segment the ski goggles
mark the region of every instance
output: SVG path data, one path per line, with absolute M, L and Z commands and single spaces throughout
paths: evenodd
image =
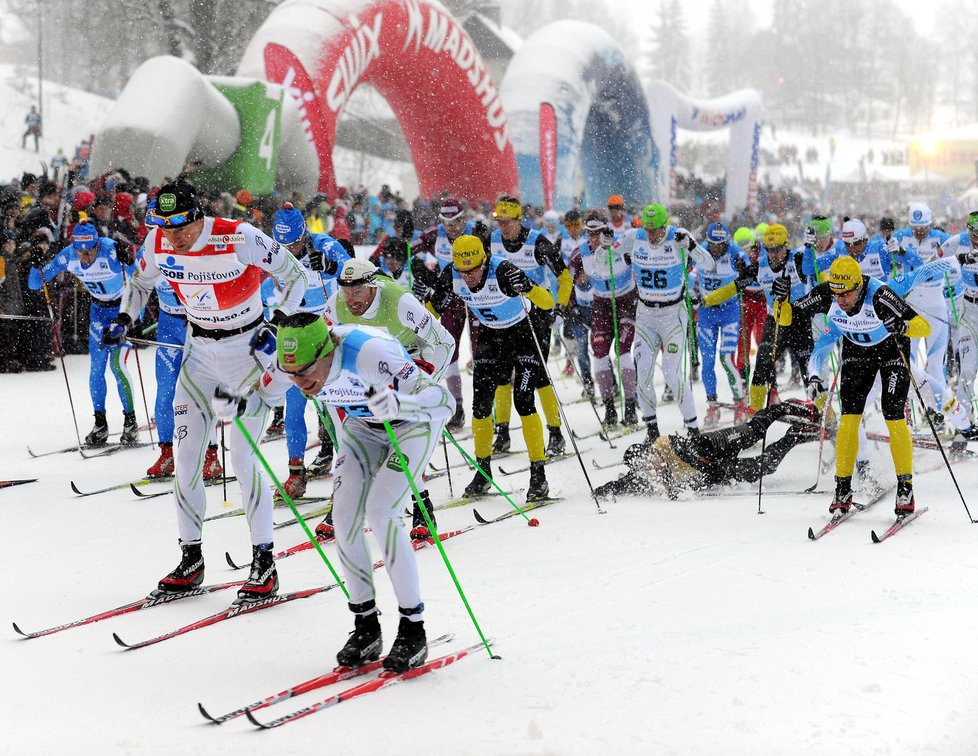
M 157 222 L 153 224 L 168 229 L 175 229 L 189 224 L 201 218 L 203 214 L 199 208 L 192 208 L 188 210 L 168 215 L 163 215 L 157 210 L 154 215 Z M 151 225 L 148 220 L 150 214 L 147 214 L 147 225 Z

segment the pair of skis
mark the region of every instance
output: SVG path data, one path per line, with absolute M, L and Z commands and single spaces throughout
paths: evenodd
M 816 531 L 810 527 L 808 531 L 808 538 L 814 541 L 819 539 L 836 529 L 843 523 L 861 512 L 865 512 L 885 497 L 893 488 L 878 487 L 877 493 L 865 504 L 854 503 L 845 513 L 837 512 L 820 530 Z M 875 530 L 871 530 L 871 539 L 873 543 L 880 543 L 889 538 L 928 511 L 929 507 L 922 507 L 909 514 L 897 516 L 894 522 L 881 534 L 877 534 Z

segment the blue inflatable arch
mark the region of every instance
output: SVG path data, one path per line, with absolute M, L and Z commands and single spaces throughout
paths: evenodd
M 511 140 L 514 146 L 523 202 L 544 204 L 540 151 L 540 105 L 547 102 L 553 106 L 556 123 L 556 168 L 555 207 L 560 210 L 570 209 L 583 189 L 585 206 L 603 206 L 610 194 L 622 194 L 628 204 L 643 205 L 655 199 L 653 178 L 660 160 L 652 139 L 647 101 L 636 71 L 614 38 L 600 27 L 584 22 L 566 20 L 553 23 L 529 35 L 510 62 L 501 84 L 501 96 L 509 120 Z

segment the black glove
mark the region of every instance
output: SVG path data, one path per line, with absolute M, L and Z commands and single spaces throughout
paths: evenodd
M 244 414 L 247 408 L 248 397 L 236 395 L 218 385 L 215 389 L 211 404 L 215 414 L 219 419 L 229 421 L 239 417 Z
M 688 251 L 692 251 L 695 246 L 695 242 L 689 234 L 685 230 L 677 229 L 674 234 L 673 240 L 678 246 L 683 247 Z
M 32 244 L 29 250 L 29 261 L 31 266 L 35 268 L 42 269 L 47 262 L 47 257 L 46 250 L 41 249 L 40 246 Z
M 570 316 L 570 314 L 567 305 L 562 305 L 556 304 L 553 309 L 554 316 L 562 318 L 566 321 Z
M 758 267 L 755 262 L 750 264 L 743 264 L 739 266 L 738 277 L 735 282 L 735 287 L 739 293 L 748 286 L 755 282 L 758 271 Z
M 114 239 L 116 246 L 116 259 L 124 266 L 128 266 L 132 264 L 134 260 L 130 246 L 127 240 L 123 238 Z
M 530 291 L 534 285 L 520 268 L 513 264 L 500 266 L 497 270 L 497 276 L 507 283 L 516 292 L 522 294 Z
M 434 292 L 433 288 L 426 283 L 420 276 L 414 276 L 412 283 L 412 292 L 419 302 L 423 304 L 426 303 Z
M 489 238 L 490 234 L 488 226 L 482 221 L 477 221 L 473 227 L 473 235 L 474 235 L 484 240 Z
M 971 250 L 965 253 L 958 254 L 958 260 L 961 265 L 972 264 L 978 262 L 978 250 Z
M 784 302 L 788 300 L 791 290 L 791 281 L 789 277 L 785 276 L 779 276 L 772 282 L 772 294 L 775 299 Z
M 803 240 L 804 238 L 804 247 L 814 247 L 816 243 L 817 235 L 814 227 L 810 226 L 805 229 Z
M 121 313 L 113 319 L 103 333 L 101 344 L 104 347 L 108 347 L 121 345 L 127 338 L 128 331 L 131 326 L 133 321 L 129 315 L 125 313 Z
M 907 321 L 893 316 L 888 316 L 882 320 L 883 326 L 893 335 L 899 337 L 904 336 L 907 332 L 909 325 Z
M 825 393 L 825 387 L 819 375 L 811 375 L 806 381 L 806 392 L 809 399 L 814 402 L 818 397 Z

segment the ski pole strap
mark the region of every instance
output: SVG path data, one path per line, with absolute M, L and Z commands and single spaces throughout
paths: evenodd
M 307 537 L 321 557 L 337 583 L 345 595 L 349 600 L 350 596 L 346 586 L 322 549 L 318 540 L 310 529 L 288 494 L 262 454 L 257 444 L 245 426 L 240 417 L 236 417 L 234 422 L 251 448 L 256 457 L 270 478 L 283 499 L 290 508 L 304 531 Z
M 491 659 L 495 657 L 485 636 L 477 620 L 445 550 L 440 538 L 423 501 L 419 490 L 391 426 L 389 420 L 384 420 L 383 425 L 390 441 L 398 457 L 399 463 L 408 480 L 417 505 L 421 512 L 435 544 L 443 560 L 464 605 L 482 642 Z

